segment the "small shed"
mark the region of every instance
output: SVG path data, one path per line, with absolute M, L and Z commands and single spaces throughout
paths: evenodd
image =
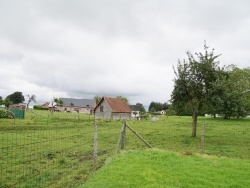
M 19 103 L 17 104 L 9 105 L 9 110 L 13 112 L 14 113 L 14 117 L 17 118 L 24 119 L 25 115 L 26 105 L 25 103 Z
M 26 108 L 26 104 L 24 103 L 16 103 L 18 104 L 9 105 L 9 110 L 25 110 Z
M 131 110 L 126 101 L 117 98 L 103 97 L 102 98 L 95 107 L 94 110 L 94 112 L 95 118 L 110 119 L 130 119 L 131 117 L 132 110 Z

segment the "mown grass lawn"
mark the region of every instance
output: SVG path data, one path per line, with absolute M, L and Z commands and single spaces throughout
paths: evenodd
M 85 188 L 97 188 L 101 187 L 114 188 L 121 187 L 119 188 L 136 187 L 178 187 L 189 188 L 202 187 L 206 188 L 211 187 L 221 188 L 230 187 L 234 188 L 239 187 L 244 188 L 248 188 L 250 184 L 250 161 L 248 160 L 226 158 L 226 157 L 221 158 L 213 156 L 205 156 L 193 155 L 189 156 L 161 150 L 141 150 L 139 151 L 127 151 L 113 158 L 102 168 L 89 180 L 80 187 Z

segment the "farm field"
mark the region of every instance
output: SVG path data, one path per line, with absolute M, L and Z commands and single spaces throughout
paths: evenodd
M 0 187 L 76 187 L 81 185 L 95 174 L 93 166 L 93 143 L 94 117 L 91 115 L 72 113 L 52 113 L 45 111 L 39 111 L 31 110 L 26 112 L 26 119 L 0 119 L 0 164 L 1 168 L 0 183 Z M 159 121 L 153 122 L 148 119 L 140 121 L 132 120 L 128 120 L 127 124 L 131 127 L 155 148 L 173 155 L 189 156 L 191 158 L 201 155 L 201 125 L 205 124 L 205 133 L 203 151 L 203 156 L 208 156 L 212 158 L 218 158 L 236 161 L 242 161 L 242 164 L 249 164 L 250 160 L 250 119 L 235 119 L 225 120 L 217 118 L 203 117 L 199 117 L 198 121 L 197 138 L 190 137 L 191 133 L 191 117 L 158 116 Z M 105 120 L 98 120 L 98 168 L 101 168 L 110 159 L 121 156 L 116 154 L 117 144 L 122 125 L 122 120 L 109 121 Z M 148 147 L 129 130 L 127 128 L 126 133 L 126 142 L 125 151 L 131 151 L 135 150 L 143 152 Z

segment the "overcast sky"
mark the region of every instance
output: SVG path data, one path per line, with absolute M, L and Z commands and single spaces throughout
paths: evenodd
M 242 68 L 249 67 L 250 63 L 250 0 L 128 0 L 0 0 L 0 94 L 3 98 L 16 91 L 20 91 L 25 95 L 34 93 L 37 97 L 37 103 L 41 104 L 51 100 L 55 97 L 92 98 L 96 95 L 115 97 L 120 95 L 128 98 L 131 105 L 140 102 L 147 107 L 151 101 L 160 102 L 168 102 L 173 88 L 173 81 L 174 75 L 173 66 L 177 65 L 178 59 L 182 60 L 186 58 L 186 52 L 203 52 L 204 39 L 210 49 L 215 48 L 215 54 L 222 54 L 219 59 L 221 65 L 235 64 Z

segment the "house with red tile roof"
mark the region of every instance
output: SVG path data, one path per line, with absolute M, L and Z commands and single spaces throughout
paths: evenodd
M 128 105 L 126 101 L 117 98 L 103 97 L 102 98 L 95 107 L 94 110 L 94 112 L 95 118 L 110 119 L 130 119 L 131 117 L 132 110 L 131 109 Z

